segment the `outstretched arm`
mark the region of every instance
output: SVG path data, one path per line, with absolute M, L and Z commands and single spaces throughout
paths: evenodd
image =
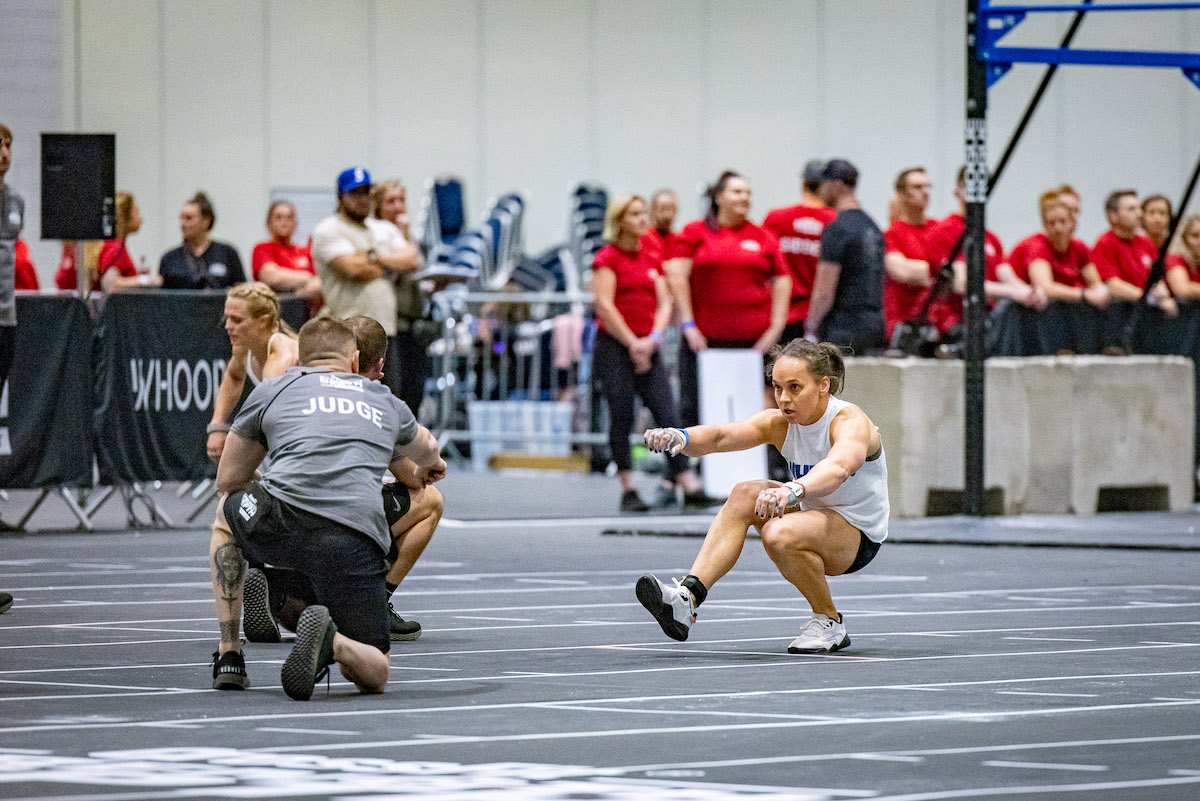
M 710 453 L 740 451 L 766 444 L 781 445 L 786 434 L 787 422 L 777 409 L 768 409 L 757 413 L 746 420 L 727 424 L 694 426 L 687 429 L 669 428 L 649 429 L 643 439 L 650 449 L 659 452 L 666 452 L 670 455 L 681 453 L 688 456 L 700 456 Z

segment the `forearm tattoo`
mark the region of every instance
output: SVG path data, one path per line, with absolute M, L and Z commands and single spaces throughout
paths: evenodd
M 214 579 L 222 599 L 231 605 L 240 601 L 246 564 L 240 549 L 231 543 L 227 543 L 218 547 L 213 556 Z

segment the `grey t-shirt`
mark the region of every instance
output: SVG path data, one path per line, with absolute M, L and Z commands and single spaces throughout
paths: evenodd
M 16 326 L 15 289 L 15 246 L 23 228 L 24 216 L 24 200 L 6 184 L 0 182 L 0 326 Z
M 244 439 L 263 443 L 270 462 L 260 482 L 266 491 L 280 501 L 363 532 L 379 543 L 385 553 L 391 545 L 382 503 L 380 479 L 399 447 L 412 443 L 419 427 L 410 409 L 382 384 L 351 373 L 339 373 L 319 368 L 293 367 L 277 378 L 264 381 L 250 394 L 233 424 L 231 430 Z

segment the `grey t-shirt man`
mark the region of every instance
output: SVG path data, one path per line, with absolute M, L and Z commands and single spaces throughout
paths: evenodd
M 343 524 L 374 539 L 385 553 L 391 545 L 380 493 L 380 478 L 400 448 L 414 441 L 419 427 L 407 404 L 392 395 L 386 386 L 351 373 L 335 372 L 320 368 L 293 367 L 277 378 L 263 382 L 249 395 L 231 429 L 244 440 L 260 442 L 266 449 L 269 462 L 260 483 L 267 492 L 281 502 Z
M 0 326 L 16 326 L 15 287 L 15 247 L 22 231 L 24 219 L 24 200 L 5 183 L 0 183 Z

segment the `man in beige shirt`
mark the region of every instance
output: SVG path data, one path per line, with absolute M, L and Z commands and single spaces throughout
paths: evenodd
M 372 204 L 370 175 L 366 169 L 356 166 L 344 170 L 337 178 L 338 206 L 336 213 L 318 223 L 312 234 L 312 258 L 321 282 L 325 303 L 320 315 L 344 319 L 359 314 L 379 321 L 389 337 L 384 382 L 396 393 L 399 383 L 395 363 L 395 338 L 397 331 L 397 311 L 394 285 L 396 277 L 419 267 L 419 254 L 393 223 L 369 217 Z

